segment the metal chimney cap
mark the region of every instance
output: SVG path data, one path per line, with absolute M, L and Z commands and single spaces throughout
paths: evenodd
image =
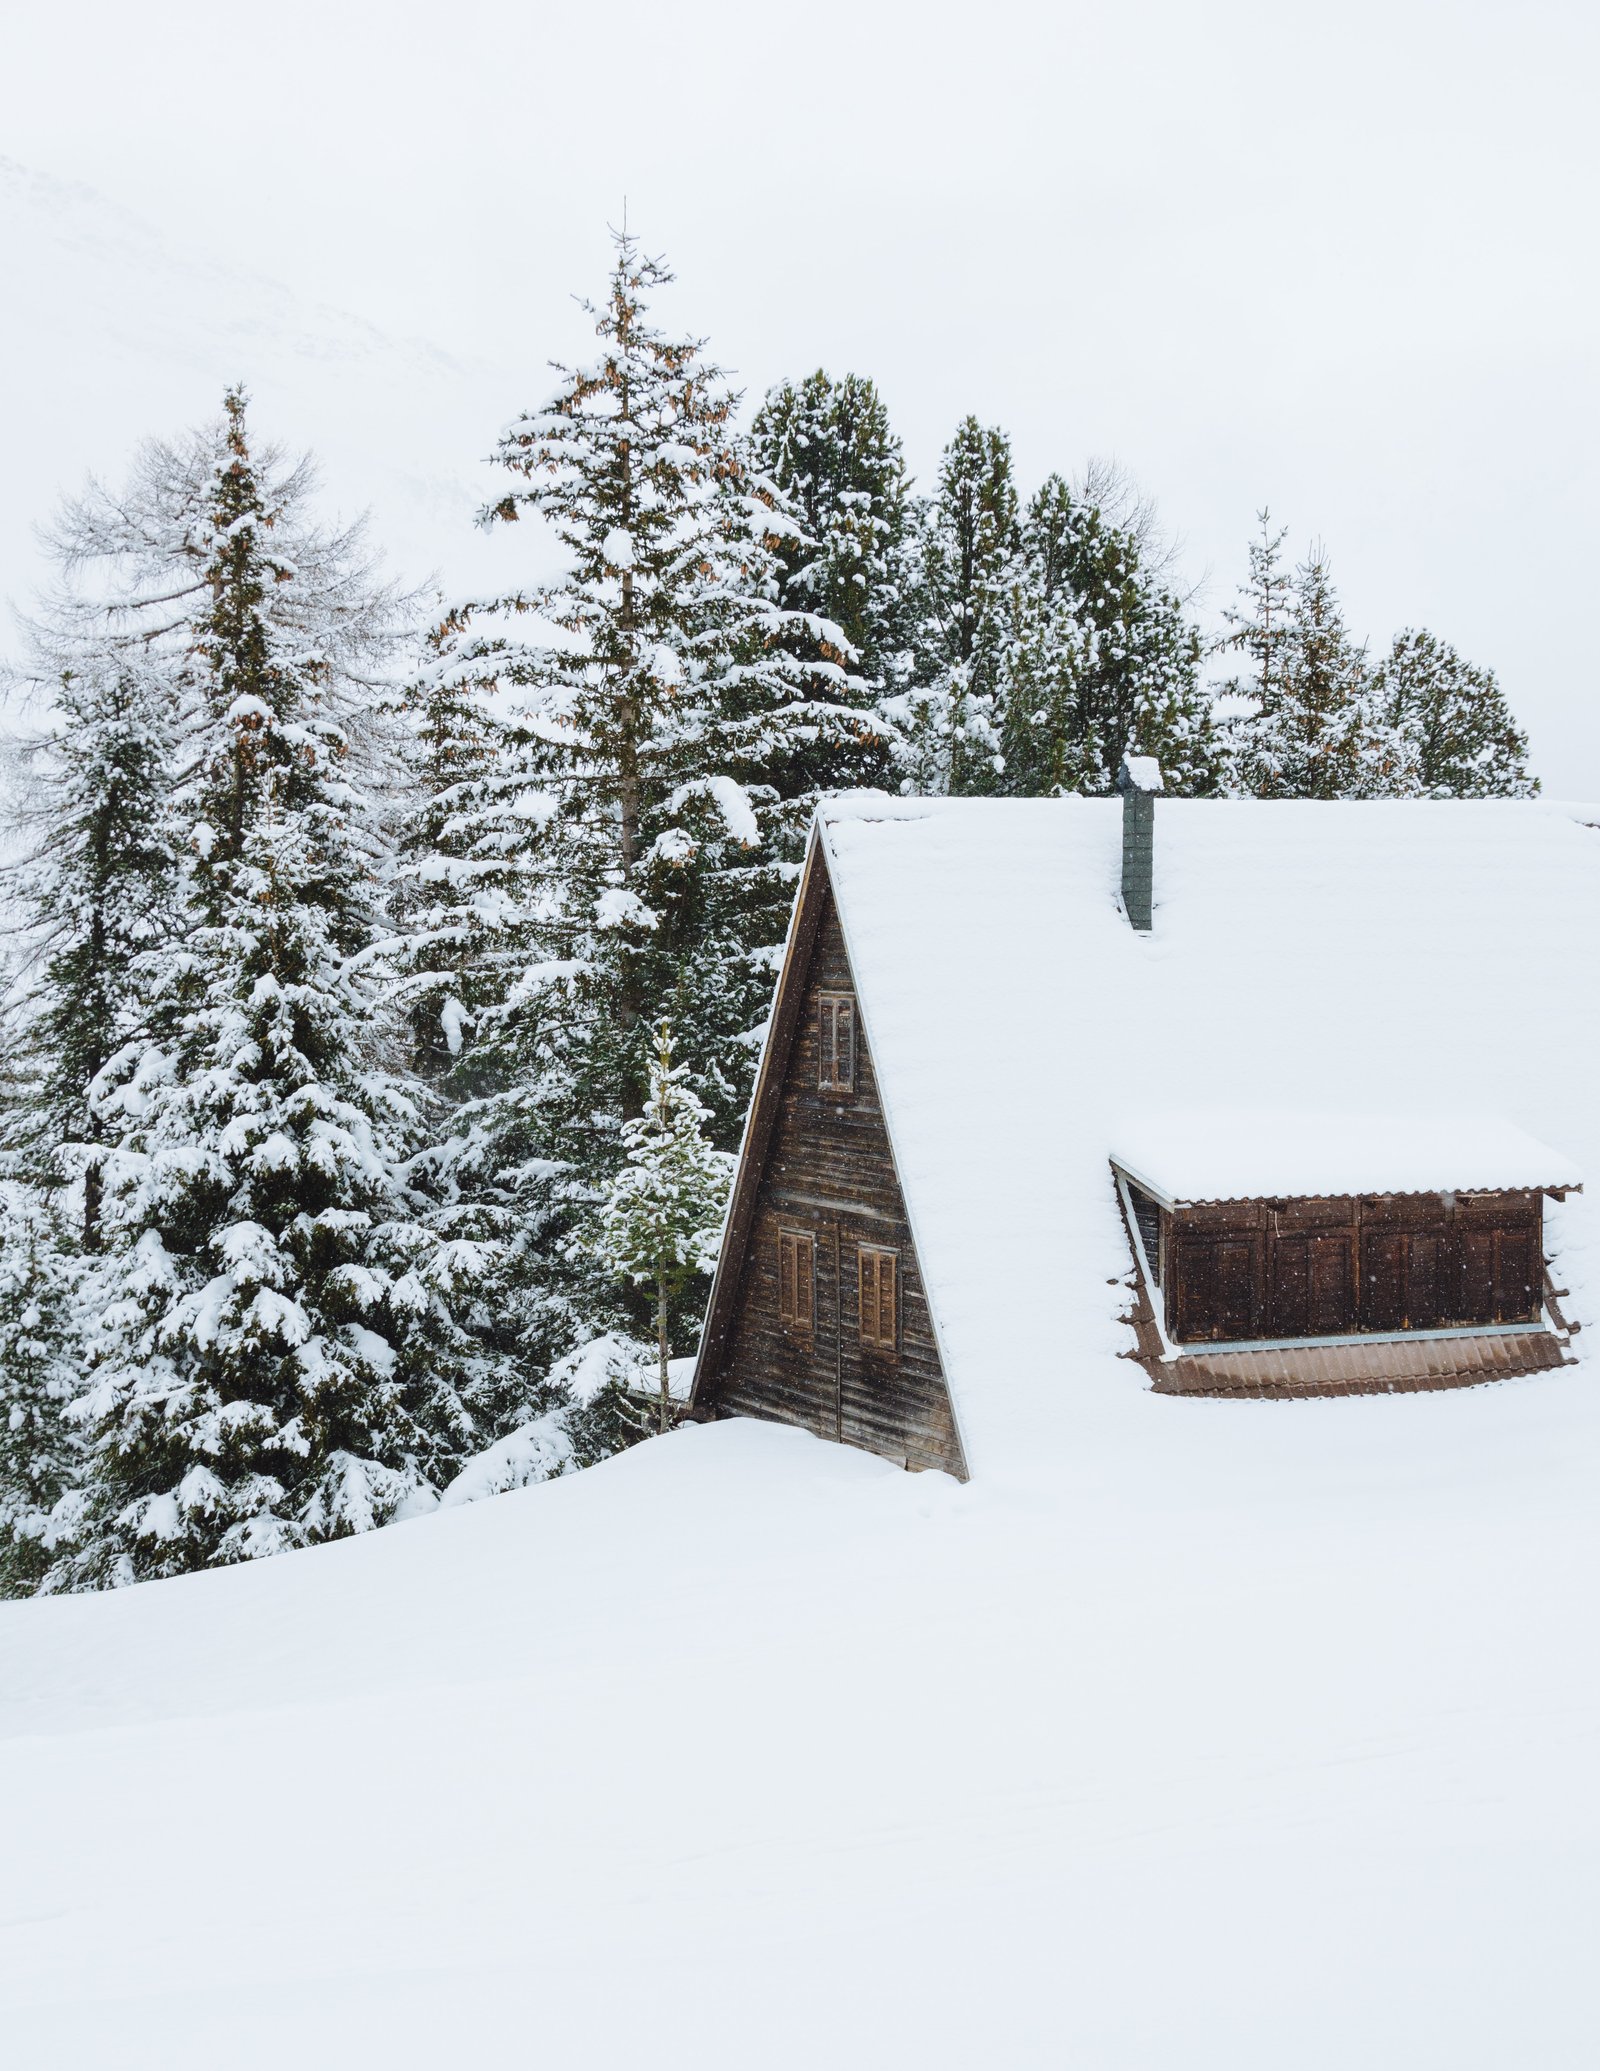
M 1163 791 L 1164 785 L 1159 762 L 1155 757 L 1131 755 L 1124 753 L 1116 784 L 1119 790 L 1125 792 L 1133 791 L 1153 794 Z

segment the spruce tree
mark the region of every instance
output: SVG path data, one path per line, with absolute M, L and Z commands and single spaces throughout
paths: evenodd
M 18 831 L 29 850 L 16 875 L 15 891 L 36 945 L 30 980 L 21 988 L 16 1011 L 36 1065 L 31 1097 L 18 1134 L 36 1179 L 72 1190 L 79 1241 L 84 1252 L 97 1251 L 106 1127 L 90 1094 L 101 1071 L 142 1026 L 142 996 L 134 977 L 137 959 L 172 930 L 177 863 L 167 797 L 177 707 L 175 673 L 136 644 L 108 640 L 74 654 L 56 626 L 34 622 L 35 676 L 53 684 L 55 711 L 46 734 L 29 743 Z
M 1438 797 L 1528 797 L 1539 789 L 1527 772 L 1528 739 L 1516 722 L 1492 671 L 1468 663 L 1453 647 L 1423 629 L 1406 629 L 1396 635 L 1389 654 L 1376 673 L 1371 697 L 1377 724 L 1394 744 L 1395 776 L 1389 788 L 1398 793 Z
M 36 1588 L 52 1562 L 52 1510 L 80 1478 L 82 1446 L 63 1412 L 79 1386 L 73 1310 L 74 1269 L 48 1196 L 20 1181 L 0 1181 L 0 1595 L 21 1596 Z
M 102 1077 L 101 1110 L 118 1128 L 106 1169 L 106 1256 L 99 1270 L 90 1385 L 75 1410 L 89 1432 L 87 1479 L 54 1512 L 61 1548 L 45 1587 L 97 1587 L 244 1559 L 369 1528 L 431 1497 L 478 1436 L 471 1405 L 494 1392 L 494 1375 L 459 1313 L 486 1261 L 476 1247 L 440 1237 L 409 1164 L 420 1139 L 415 1094 L 386 1068 L 374 888 L 382 849 L 363 756 L 364 719 L 394 649 L 396 603 L 360 557 L 358 532 L 322 533 L 307 515 L 308 474 L 260 467 L 248 447 L 243 394 L 234 390 L 212 438 L 203 497 L 168 585 L 180 600 L 188 698 L 174 814 L 186 837 L 183 928 L 135 963 L 149 999 L 150 1039 L 130 1045 Z
M 735 1163 L 733 1155 L 713 1149 L 704 1134 L 707 1112 L 689 1084 L 684 1066 L 673 1066 L 671 1024 L 660 1023 L 645 1110 L 623 1127 L 625 1163 L 608 1185 L 586 1248 L 615 1277 L 647 1290 L 654 1300 L 658 1361 L 657 1428 L 664 1433 L 670 1426 L 672 1410 L 669 1382 L 670 1332 L 674 1303 L 697 1277 L 705 1279 L 713 1270 Z
M 476 968 L 484 980 L 455 1070 L 470 1091 L 442 1156 L 523 1232 L 520 1338 L 530 1367 L 566 1352 L 583 1337 L 631 1320 L 614 1284 L 565 1241 L 624 1158 L 622 1127 L 645 1097 L 654 1023 L 669 1014 L 679 1034 L 683 1064 L 724 1144 L 738 1135 L 809 820 L 825 773 L 859 746 L 863 688 L 847 664 L 849 645 L 839 627 L 784 598 L 782 558 L 797 525 L 778 487 L 752 467 L 732 424 L 737 398 L 698 340 L 657 329 L 646 305 L 671 274 L 621 235 L 605 302 L 589 308 L 600 343 L 586 367 L 561 369 L 554 397 L 510 424 L 494 457 L 508 478 L 484 523 L 536 523 L 562 554 L 559 574 L 465 606 L 444 629 L 440 665 L 487 684 L 503 713 L 492 766 L 450 809 L 451 840 L 466 861 L 492 864 L 500 905 Z
M 1018 507 L 1010 445 L 1004 433 L 968 416 L 944 451 L 936 493 L 921 514 L 921 536 L 917 544 L 911 684 L 889 707 L 903 734 L 899 752 L 903 789 L 955 795 L 994 792 L 1002 785 L 1002 674 L 1008 635 L 1008 606 L 1019 545 Z
M 1248 574 L 1239 590 L 1240 604 L 1224 608 L 1223 617 L 1230 630 L 1221 643 L 1222 651 L 1238 654 L 1244 664 L 1228 686 L 1231 692 L 1254 700 L 1262 713 L 1273 709 L 1280 700 L 1287 674 L 1293 588 L 1293 578 L 1283 556 L 1288 527 L 1273 529 L 1268 508 L 1257 513 L 1258 535 L 1248 545 Z
M 1248 669 L 1226 687 L 1247 705 L 1228 726 L 1232 787 L 1261 797 L 1330 799 L 1371 795 L 1387 788 L 1390 757 L 1374 728 L 1364 645 L 1357 645 L 1347 631 L 1325 551 L 1316 543 L 1291 574 L 1282 563 L 1283 530 L 1272 532 L 1268 512 L 1260 513 L 1260 537 L 1251 545 L 1249 578 L 1241 590 L 1243 605 L 1224 614 L 1233 629 L 1222 645 L 1247 657 Z

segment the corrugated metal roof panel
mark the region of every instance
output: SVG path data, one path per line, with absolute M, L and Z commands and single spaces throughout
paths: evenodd
M 1146 1360 L 1160 1392 L 1187 1394 L 1285 1396 L 1457 1386 L 1549 1370 L 1567 1362 L 1561 1341 L 1550 1331 L 1536 1329 L 1512 1334 L 1474 1335 L 1418 1341 L 1352 1342 L 1343 1345 L 1277 1349 L 1269 1352 L 1199 1352 L 1166 1362 Z

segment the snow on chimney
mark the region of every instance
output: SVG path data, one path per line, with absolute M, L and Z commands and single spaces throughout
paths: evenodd
M 1156 758 L 1124 754 L 1117 780 L 1123 799 L 1121 894 L 1123 905 L 1131 926 L 1138 932 L 1151 932 L 1153 915 L 1153 827 L 1155 795 L 1164 788 L 1161 772 Z

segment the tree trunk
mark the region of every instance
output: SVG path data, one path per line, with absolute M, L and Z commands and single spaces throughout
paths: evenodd
M 658 1271 L 657 1280 L 657 1318 L 660 1373 L 659 1414 L 659 1430 L 664 1435 L 670 1427 L 670 1409 L 668 1327 L 668 1295 L 666 1274 Z

